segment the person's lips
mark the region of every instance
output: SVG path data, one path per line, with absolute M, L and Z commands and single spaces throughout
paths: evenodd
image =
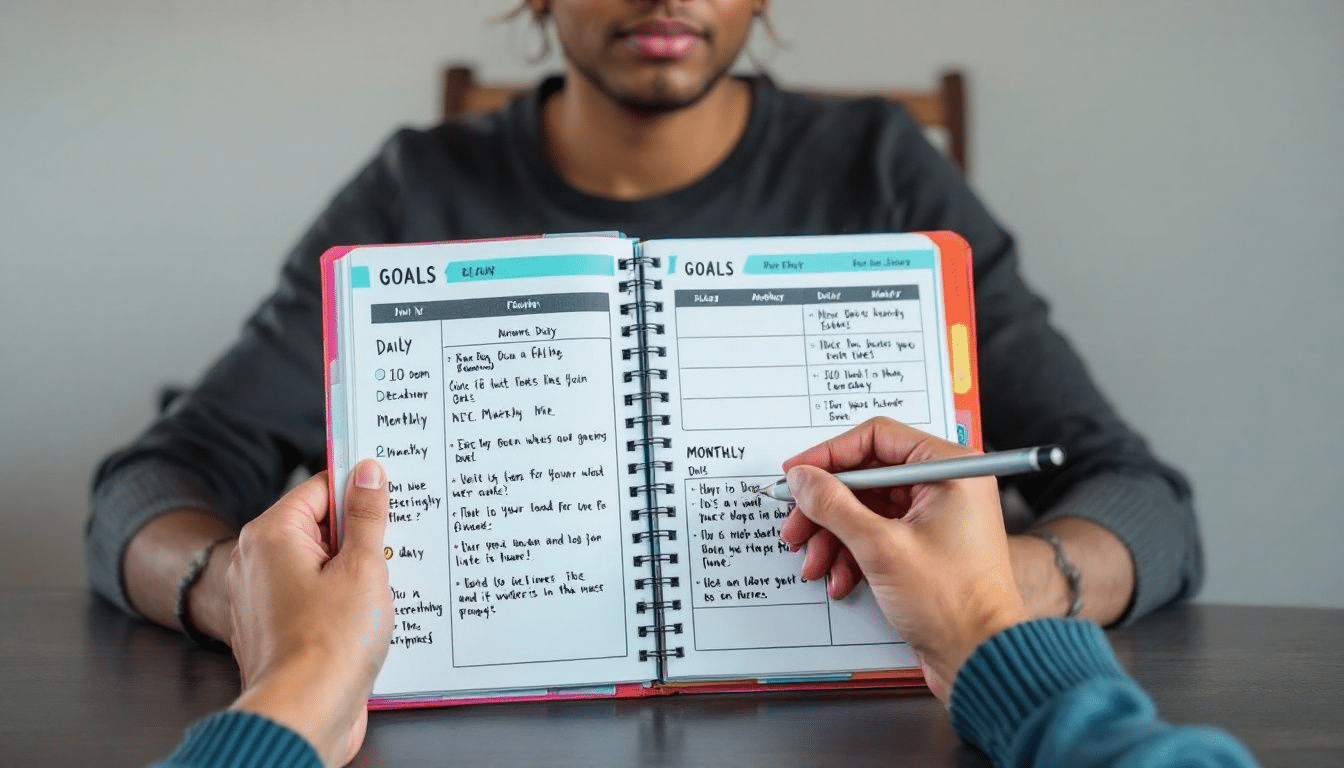
M 637 53 L 648 58 L 677 58 L 686 54 L 704 36 L 699 30 L 688 24 L 672 20 L 650 20 L 625 28 L 620 34 L 621 39 Z

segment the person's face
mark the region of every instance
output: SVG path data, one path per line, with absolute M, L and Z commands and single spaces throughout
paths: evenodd
M 560 45 L 569 66 L 605 95 L 626 108 L 646 112 L 660 112 L 678 109 L 695 103 L 726 75 L 746 43 L 754 17 L 764 10 L 769 0 L 533 0 L 534 10 L 547 11 L 553 19 Z

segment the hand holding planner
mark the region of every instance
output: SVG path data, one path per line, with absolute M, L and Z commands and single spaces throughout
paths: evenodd
M 240 666 L 244 691 L 231 708 L 263 715 L 294 730 L 312 744 L 327 767 L 349 763 L 363 740 L 367 719 L 366 703 L 375 677 L 387 653 L 392 629 L 392 602 L 383 539 L 388 519 L 388 488 L 380 464 L 367 459 L 354 467 L 345 497 L 343 542 L 340 552 L 330 552 L 324 528 L 328 523 L 328 487 L 325 472 L 300 484 L 242 530 L 227 576 L 234 630 L 231 644 Z

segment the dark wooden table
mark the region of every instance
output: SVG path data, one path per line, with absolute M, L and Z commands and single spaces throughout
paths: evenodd
M 534 766 L 771 766 L 987 766 L 983 755 L 958 743 L 938 702 L 926 694 L 862 693 L 674 696 L 651 701 L 481 705 L 448 709 L 372 713 L 368 740 L 355 766 Z M 128 618 L 82 592 L 8 592 L 0 598 L 0 766 L 140 766 L 169 752 L 191 720 L 227 704 L 236 694 L 238 679 L 232 659 L 198 650 L 173 633 Z M 1155 698 L 1164 717 L 1177 723 L 1210 723 L 1233 731 L 1267 766 L 1344 766 L 1344 611 L 1196 605 L 1166 610 L 1110 635 L 1123 662 Z

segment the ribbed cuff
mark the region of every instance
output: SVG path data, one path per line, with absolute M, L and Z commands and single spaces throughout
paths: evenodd
M 1135 567 L 1134 593 L 1130 605 L 1118 623 L 1126 624 L 1179 597 L 1190 596 L 1198 587 L 1202 574 L 1202 556 L 1193 510 L 1188 501 L 1178 499 L 1168 484 L 1158 478 L 1116 474 L 1099 474 L 1079 483 L 1043 516 L 1038 523 L 1062 517 L 1076 517 L 1095 522 L 1111 532 L 1127 546 Z
M 137 615 L 126 595 L 122 575 L 122 562 L 128 542 L 151 520 L 174 509 L 191 508 L 210 511 L 218 507 L 203 479 L 173 463 L 157 460 L 145 460 L 120 468 L 96 487 L 92 502 L 92 513 L 85 535 L 86 568 L 91 587 L 130 615 Z
M 1100 628 L 1092 622 L 1066 619 L 1041 619 L 1017 625 L 996 635 L 976 649 L 958 673 L 951 694 L 951 714 L 953 726 L 962 738 L 977 745 L 991 757 L 995 765 L 1005 765 L 1013 750 L 1013 739 L 1020 735 L 1027 719 L 1062 693 L 1090 680 L 1101 678 L 1128 679 Z
M 314 748 L 295 732 L 267 718 L 249 712 L 227 711 L 207 716 L 190 726 L 184 739 L 162 765 L 198 768 L 322 768 L 322 763 Z

